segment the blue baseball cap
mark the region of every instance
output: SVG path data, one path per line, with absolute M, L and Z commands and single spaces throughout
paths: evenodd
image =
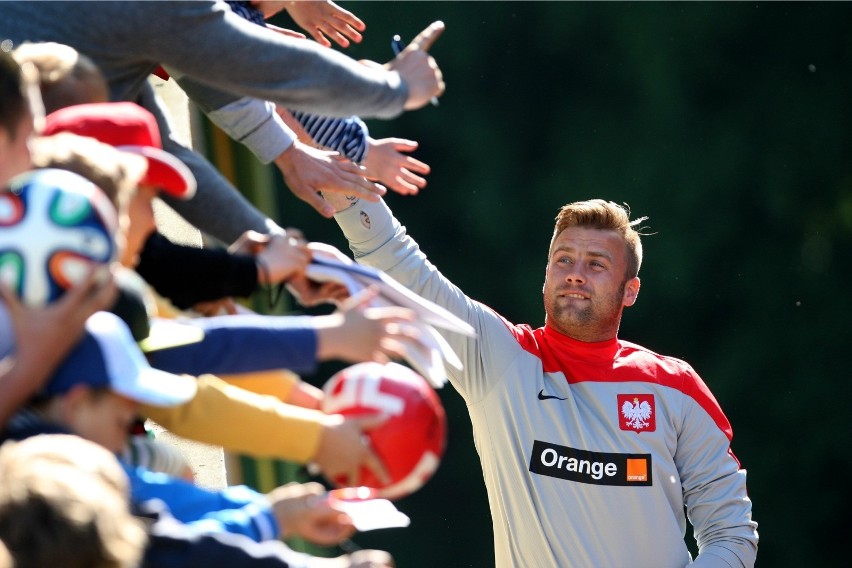
M 45 396 L 63 395 L 76 385 L 83 384 L 96 388 L 105 388 L 135 401 L 153 406 L 168 407 L 185 403 L 195 396 L 197 386 L 194 377 L 181 376 L 152 368 L 133 339 L 128 326 L 117 316 L 108 312 L 97 312 L 87 319 L 83 338 L 61 364 L 42 391 Z

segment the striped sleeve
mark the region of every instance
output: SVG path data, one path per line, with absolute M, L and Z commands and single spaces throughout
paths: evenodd
M 365 123 L 355 115 L 347 118 L 336 118 L 319 116 L 304 112 L 291 110 L 290 111 L 316 143 L 335 151 L 339 152 L 355 163 L 361 163 L 366 154 L 369 132 Z

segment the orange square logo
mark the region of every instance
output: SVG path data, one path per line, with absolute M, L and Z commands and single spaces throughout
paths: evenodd
M 644 482 L 648 480 L 647 461 L 645 458 L 637 459 L 631 458 L 627 458 L 626 463 L 626 480 L 629 482 Z

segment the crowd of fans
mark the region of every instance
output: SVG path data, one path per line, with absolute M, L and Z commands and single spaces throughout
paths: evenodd
M 410 155 L 418 146 L 410 140 L 371 138 L 362 117 L 388 118 L 423 106 L 445 90 L 440 71 L 428 50 L 444 28 L 432 23 L 389 63 L 357 62 L 328 47 L 360 41 L 366 24 L 329 0 L 296 2 L 102 2 L 88 9 L 71 9 L 63 2 L 7 2 L 0 16 L 0 184 L 4 193 L 26 203 L 28 215 L 48 215 L 45 192 L 96 213 L 108 230 L 113 252 L 105 262 L 92 262 L 45 305 L 26 301 L 27 278 L 0 277 L 0 567 L 267 567 L 386 567 L 394 564 L 387 552 L 367 549 L 329 559 L 293 551 L 284 541 L 295 536 L 326 547 L 338 544 L 356 532 L 352 520 L 320 483 L 289 484 L 264 494 L 240 485 L 214 491 L 197 486 L 183 457 L 145 430 L 149 418 L 181 436 L 250 455 L 314 464 L 329 478 L 343 476 L 353 482 L 361 466 L 383 478 L 388 474 L 363 434 L 383 422 L 380 416 L 348 418 L 319 411 L 323 392 L 297 378 L 324 360 L 385 362 L 402 355 L 402 341 L 418 341 L 410 325 L 417 314 L 401 307 L 369 308 L 372 290 L 351 297 L 341 285 L 311 280 L 305 272 L 316 249 L 302 235 L 257 211 L 203 156 L 175 141 L 166 114 L 147 80 L 152 72 L 176 81 L 218 127 L 281 170 L 288 188 L 328 218 L 335 211 L 323 196 L 333 192 L 373 201 L 389 190 L 412 195 L 425 186 L 429 166 Z M 336 303 L 336 312 L 326 316 L 274 316 L 254 314 L 233 302 L 264 287 L 285 285 L 302 304 Z M 175 244 L 157 230 L 151 206 L 160 197 L 204 233 L 230 247 L 201 249 Z M 312 37 L 266 24 L 264 20 L 283 9 Z M 39 234 L 18 236 L 22 253 L 38 245 Z

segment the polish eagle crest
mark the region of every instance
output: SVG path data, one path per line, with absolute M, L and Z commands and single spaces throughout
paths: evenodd
M 628 400 L 623 403 L 621 409 L 622 414 L 626 421 L 628 427 L 640 430 L 649 426 L 653 410 L 649 402 L 644 400 L 640 402 L 638 398 L 634 397 L 632 402 Z

